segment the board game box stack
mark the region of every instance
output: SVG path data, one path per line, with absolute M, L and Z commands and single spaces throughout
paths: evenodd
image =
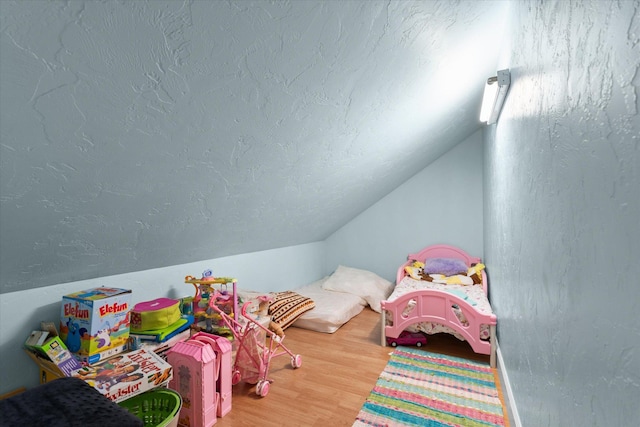
M 167 385 L 173 376 L 172 366 L 152 351 L 144 349 L 139 349 L 130 352 L 117 355 L 97 364 L 86 366 L 77 371 L 72 375 L 82 379 L 108 398 L 117 403 L 151 389 Z

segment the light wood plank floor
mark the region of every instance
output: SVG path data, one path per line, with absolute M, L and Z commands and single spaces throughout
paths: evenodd
M 284 343 L 293 353 L 302 355 L 302 366 L 294 370 L 287 355 L 274 358 L 271 363 L 269 377 L 273 382 L 266 397 L 257 397 L 254 386 L 241 382 L 233 387 L 232 410 L 224 417 L 217 420 L 217 427 L 324 426 L 351 426 L 362 405 L 387 363 L 392 347 L 381 347 L 380 342 L 380 315 L 366 307 L 361 313 L 333 334 L 325 334 L 292 327 L 287 329 Z M 474 354 L 467 343 L 444 333 L 428 337 L 426 350 L 488 362 L 490 357 Z

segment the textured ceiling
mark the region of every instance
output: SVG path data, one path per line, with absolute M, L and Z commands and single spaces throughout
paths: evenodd
M 6 292 L 322 240 L 480 127 L 477 118 L 484 79 L 496 71 L 503 2 L 453 1 L 363 1 L 227 1 L 0 1 L 0 129 L 1 133 L 0 264 L 1 292 Z

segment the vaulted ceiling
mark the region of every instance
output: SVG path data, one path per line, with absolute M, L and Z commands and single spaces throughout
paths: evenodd
M 325 238 L 479 128 L 478 115 L 485 78 L 496 73 L 505 2 L 469 1 L 71 1 L 0 1 L 0 279 L 5 292 L 318 241 Z

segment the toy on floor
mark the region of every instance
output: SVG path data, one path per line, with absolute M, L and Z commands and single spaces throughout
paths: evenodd
M 281 335 L 264 326 L 247 313 L 247 309 L 251 302 L 246 302 L 241 309 L 241 314 L 246 323 L 242 325 L 215 305 L 218 296 L 214 294 L 210 301 L 210 308 L 219 314 L 224 322 L 232 332 L 238 344 L 237 352 L 233 370 L 232 383 L 236 384 L 241 380 L 251 384 L 256 384 L 256 395 L 263 397 L 268 394 L 271 382 L 268 378 L 269 367 L 272 359 L 284 355 L 289 355 L 291 359 L 291 366 L 295 369 L 301 367 L 302 363 L 301 355 L 294 354 L 282 343 L 285 338 L 283 331 Z M 266 335 L 265 343 L 261 338 Z
M 217 397 L 216 388 L 218 376 L 218 370 L 216 364 L 216 354 L 211 346 L 203 342 L 189 339 L 178 343 L 167 352 L 167 360 L 175 370 L 175 374 L 169 383 L 169 388 L 178 392 L 182 398 L 182 407 L 179 414 L 178 425 L 197 427 L 209 427 L 216 423 L 217 415 Z
M 203 332 L 199 332 L 191 337 L 190 341 L 196 340 L 210 345 L 216 356 L 216 364 L 218 372 L 216 384 L 217 416 L 220 418 L 227 414 L 231 410 L 232 396 L 232 343 L 226 338 Z
M 422 333 L 418 332 L 413 333 L 408 331 L 404 331 L 396 338 L 386 337 L 387 344 L 395 347 L 399 345 L 410 346 L 414 346 L 420 347 L 427 344 L 427 340 L 426 336 Z
M 193 297 L 189 298 L 192 306 L 185 311 L 192 311 L 195 319 L 193 329 L 221 335 L 232 336 L 231 331 L 229 331 L 219 315 L 209 307 L 212 295 L 216 294 L 214 304 L 227 314 L 237 320 L 237 296 L 236 287 L 237 281 L 235 278 L 223 277 L 214 277 L 211 270 L 205 270 L 202 275 L 202 278 L 197 279 L 192 276 L 185 276 L 185 282 L 193 285 L 195 289 L 195 293 Z M 228 288 L 231 283 L 231 289 Z

